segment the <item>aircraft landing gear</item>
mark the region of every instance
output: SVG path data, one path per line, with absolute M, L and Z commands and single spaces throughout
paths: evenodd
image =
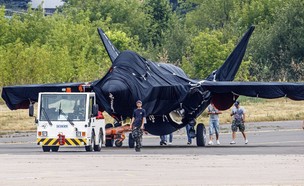
M 207 135 L 206 134 L 206 129 L 203 123 L 199 123 L 197 126 L 196 133 L 197 146 L 205 146 L 206 144 Z

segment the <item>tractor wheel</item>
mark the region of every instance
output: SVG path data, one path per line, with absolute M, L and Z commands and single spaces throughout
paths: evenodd
M 58 152 L 59 148 L 59 146 L 51 146 L 52 153 L 53 152 Z
M 94 148 L 95 142 L 95 135 L 93 131 L 92 130 L 91 142 L 92 143 L 87 146 L 85 146 L 85 150 L 88 152 L 92 152 Z
M 43 153 L 44 152 L 50 152 L 51 148 L 50 146 L 42 146 Z
M 108 147 L 113 147 L 113 145 L 114 141 L 113 136 L 111 136 L 107 135 L 106 138 L 105 146 Z M 105 129 L 112 128 L 113 128 L 113 124 L 109 123 L 108 122 L 105 126 Z
M 130 148 L 134 148 L 135 143 L 132 133 L 129 133 L 128 143 L 129 147 Z
M 103 132 L 101 127 L 98 138 L 98 143 L 96 146 L 94 143 L 94 151 L 101 151 L 102 146 L 103 142 Z

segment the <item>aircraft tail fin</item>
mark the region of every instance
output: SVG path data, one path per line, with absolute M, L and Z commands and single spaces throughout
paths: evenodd
M 98 32 L 103 43 L 108 54 L 110 58 L 112 63 L 113 63 L 115 59 L 116 59 L 120 52 L 112 43 L 101 28 L 98 28 Z
M 230 81 L 234 80 L 236 74 L 239 68 L 245 53 L 249 39 L 255 27 L 253 26 L 252 25 L 244 35 L 240 42 L 238 44 L 233 51 L 229 56 L 224 63 L 219 69 L 215 71 L 207 77 L 207 80 L 211 81 L 215 80 L 216 81 Z

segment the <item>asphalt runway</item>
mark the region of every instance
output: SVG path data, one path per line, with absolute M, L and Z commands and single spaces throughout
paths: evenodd
M 304 185 L 304 131 L 302 127 L 302 121 L 285 121 L 281 122 L 246 123 L 249 144 L 245 145 L 241 133 L 237 133 L 236 145 L 230 145 L 231 138 L 230 125 L 221 125 L 221 132 L 220 137 L 221 145 L 215 145 L 197 148 L 195 139 L 192 145 L 187 145 L 186 135 L 183 129 L 174 133 L 173 145 L 159 146 L 159 136 L 144 135 L 142 151 L 138 153 L 127 147 L 127 139 L 122 147 L 104 148 L 99 152 L 85 152 L 84 148 L 61 147 L 58 152 L 42 152 L 41 147 L 35 144 L 36 137 L 34 133 L 8 135 L 0 137 L 0 185 L 102 185 L 107 182 L 113 185 Z

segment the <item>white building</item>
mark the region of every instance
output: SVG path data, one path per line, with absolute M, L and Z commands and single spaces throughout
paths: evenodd
M 61 6 L 65 3 L 61 0 L 32 0 L 30 3 L 32 8 L 35 9 L 37 9 L 41 4 L 42 9 L 44 9 L 46 15 L 54 13 L 54 11 L 55 11 L 57 7 Z

